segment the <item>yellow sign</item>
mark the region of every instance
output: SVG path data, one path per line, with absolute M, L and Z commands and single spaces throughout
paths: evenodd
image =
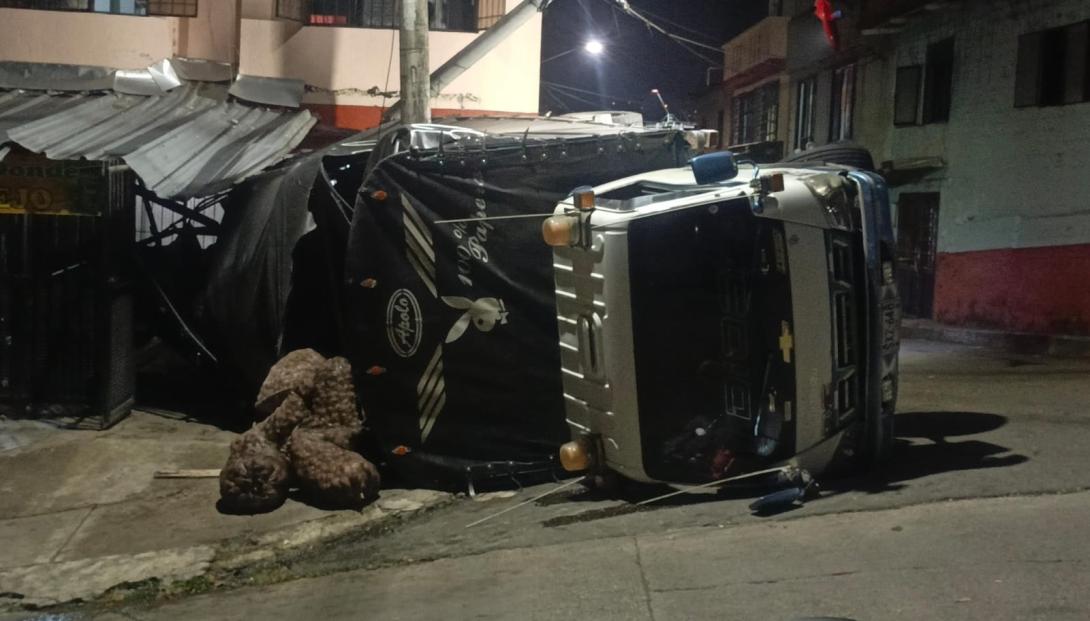
M 41 155 L 26 153 L 10 153 L 0 161 L 0 214 L 83 215 L 99 215 L 105 209 L 108 196 L 107 180 L 102 163 L 76 160 L 51 160 Z

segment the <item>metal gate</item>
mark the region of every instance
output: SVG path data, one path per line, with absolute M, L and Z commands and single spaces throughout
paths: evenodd
M 905 315 L 931 319 L 933 310 L 940 193 L 901 193 L 898 202 L 897 258 L 897 282 Z
M 127 414 L 133 405 L 134 375 L 132 360 L 132 296 L 125 271 L 132 245 L 133 192 L 130 172 L 104 163 L 79 162 L 82 174 L 94 166 L 104 187 L 99 196 L 105 204 L 94 205 L 95 214 L 51 210 L 32 203 L 21 205 L 9 201 L 0 215 L 0 413 L 15 417 L 61 419 L 92 427 L 105 428 Z M 64 189 L 49 181 L 44 173 L 39 191 L 64 193 Z M 42 167 L 51 169 L 61 164 L 50 163 Z

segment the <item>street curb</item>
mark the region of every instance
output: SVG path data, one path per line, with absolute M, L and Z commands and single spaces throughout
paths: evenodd
M 116 587 L 155 579 L 166 585 L 194 578 L 208 571 L 215 554 L 214 547 L 205 545 L 187 548 L 151 551 L 128 555 L 112 555 L 64 562 L 29 565 L 0 571 L 0 605 L 7 609 L 36 609 L 78 601 L 85 601 L 96 598 Z
M 212 544 L 169 550 L 148 551 L 135 554 L 105 556 L 66 562 L 29 565 L 0 571 L 0 614 L 49 608 L 103 599 L 123 600 L 125 591 L 150 586 L 161 593 L 169 593 L 172 585 L 218 574 L 236 572 L 246 567 L 275 560 L 282 554 L 331 541 L 352 532 L 372 529 L 387 522 L 443 506 L 455 498 L 451 493 L 422 490 L 402 490 L 393 498 L 380 498 L 357 513 L 330 515 L 259 534 L 230 537 Z
M 369 528 L 391 519 L 434 509 L 446 504 L 455 498 L 453 494 L 423 489 L 407 491 L 408 497 L 386 499 L 380 498 L 357 514 L 339 514 L 304 522 L 264 533 L 258 536 L 249 538 L 237 538 L 220 542 L 211 570 L 237 570 L 252 564 L 273 560 L 281 553 L 321 544 L 351 532 Z
M 1024 355 L 1041 355 L 1065 358 L 1090 358 L 1090 337 L 1009 332 L 944 325 L 929 320 L 904 319 L 901 328 L 901 338 L 906 339 L 915 339 L 937 341 L 979 346 Z

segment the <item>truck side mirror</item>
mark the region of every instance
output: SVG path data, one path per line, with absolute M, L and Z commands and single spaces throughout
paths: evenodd
M 704 185 L 725 181 L 735 178 L 738 174 L 738 166 L 731 151 L 720 151 L 696 156 L 690 162 L 697 184 Z

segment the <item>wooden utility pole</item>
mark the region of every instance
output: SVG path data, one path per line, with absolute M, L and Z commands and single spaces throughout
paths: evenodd
M 428 0 L 400 0 L 400 40 L 401 120 L 406 123 L 430 123 L 430 88 L 428 34 Z

